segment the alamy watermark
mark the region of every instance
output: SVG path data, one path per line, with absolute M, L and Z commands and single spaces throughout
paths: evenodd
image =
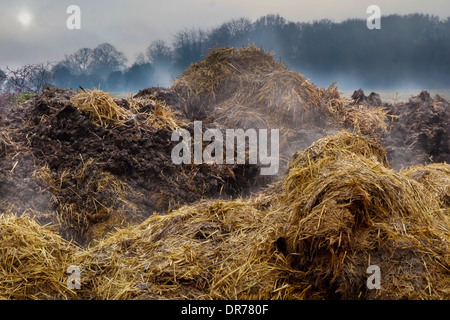
M 371 265 L 367 268 L 366 272 L 371 275 L 367 278 L 366 284 L 368 289 L 370 290 L 377 289 L 381 289 L 381 271 L 378 265 Z
M 248 129 L 245 131 L 242 129 L 225 129 L 225 139 L 221 130 L 217 129 L 207 129 L 203 135 L 202 125 L 202 121 L 194 121 L 194 137 L 193 142 L 190 132 L 185 129 L 179 128 L 172 133 L 171 140 L 180 142 L 172 149 L 171 158 L 174 164 L 200 164 L 204 163 L 209 164 L 245 164 L 248 155 L 248 164 L 261 164 L 261 175 L 277 175 L 279 167 L 279 129 L 270 129 L 270 142 L 268 139 L 268 129 Z M 203 141 L 210 142 L 203 150 Z M 268 152 L 270 147 L 270 155 Z
M 81 268 L 75 265 L 72 265 L 67 268 L 66 273 L 68 275 L 67 284 L 68 289 L 72 290 L 76 289 L 77 290 L 81 289 Z
M 71 5 L 67 7 L 66 13 L 70 15 L 67 19 L 66 25 L 69 30 L 81 30 L 81 8 L 77 5 Z M 371 14 L 366 20 L 366 24 L 367 28 L 371 30 L 376 29 L 381 29 L 381 8 L 377 5 L 371 5 L 367 7 L 366 13 Z
M 75 5 L 69 5 L 71 6 L 67 7 L 66 13 L 71 15 L 67 18 L 66 25 L 69 30 L 80 30 L 81 28 L 81 10 L 79 6 Z
M 381 29 L 381 10 L 379 6 L 375 5 L 370 5 L 367 9 L 366 13 L 371 14 L 371 15 L 367 18 L 366 23 L 367 28 L 371 30 L 376 29 Z

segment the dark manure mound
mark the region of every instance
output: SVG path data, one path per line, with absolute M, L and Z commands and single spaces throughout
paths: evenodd
M 390 161 L 396 169 L 415 165 L 442 162 L 450 163 L 450 103 L 437 95 L 432 99 L 427 91 L 422 91 L 419 96 L 411 97 L 408 102 L 403 102 L 388 106 L 392 117 L 392 121 L 389 125 L 390 129 L 380 142 L 386 147 Z
M 449 180 L 438 178 L 438 172 L 447 172 L 445 165 L 416 168 L 404 173 L 390 169 L 384 150 L 376 141 L 356 134 L 341 132 L 319 140 L 309 148 L 295 155 L 284 178 L 256 196 L 247 199 L 223 200 L 205 200 L 179 208 L 166 215 L 152 215 L 140 224 L 123 227 L 98 239 L 85 249 L 74 246 L 49 229 L 40 226 L 28 217 L 17 218 L 12 215 L 0 216 L 0 234 L 5 242 L 5 248 L 1 250 L 3 271 L 0 280 L 4 298 L 121 299 L 449 299 L 450 239 L 450 218 L 445 201 Z M 69 180 L 62 179 L 62 185 L 87 174 L 94 179 L 83 182 L 94 186 L 79 189 L 95 189 L 100 192 L 112 184 L 117 193 L 109 206 L 114 207 L 127 199 L 119 198 L 126 185 L 116 185 L 116 177 L 106 171 L 99 171 L 94 163 L 86 161 L 84 166 L 78 166 Z M 81 290 L 66 290 L 64 273 L 68 265 L 76 265 L 82 269 Z M 369 266 L 377 266 L 380 272 L 380 288 L 371 290 L 367 285 Z M 58 178 L 50 180 L 50 189 L 57 188 Z M 11 269 L 11 260 L 17 269 Z
M 253 177 L 260 173 L 255 165 L 174 165 L 171 158 L 171 151 L 175 144 L 171 142 L 171 133 L 177 128 L 184 127 L 189 130 L 189 126 L 178 117 L 176 110 L 163 102 L 146 97 L 115 100 L 106 93 L 99 90 L 76 91 L 52 88 L 36 96 L 25 105 L 22 116 L 23 127 L 15 129 L 11 139 L 20 147 L 12 154 L 9 140 L 5 140 L 4 153 L 10 153 L 2 162 L 1 174 L 7 177 L 0 185 L 0 191 L 8 205 L 5 209 L 21 215 L 26 209 L 21 199 L 14 199 L 26 180 L 30 195 L 43 194 L 53 203 L 43 210 L 33 205 L 33 209 L 42 220 L 60 225 L 61 234 L 67 239 L 74 239 L 81 245 L 117 227 L 123 227 L 142 221 L 154 212 L 165 213 L 186 203 L 190 203 L 205 197 L 226 197 L 239 195 L 253 187 Z M 27 171 L 19 170 L 26 165 L 19 160 L 26 155 L 28 166 Z M 14 186 L 15 192 L 11 193 L 8 186 Z
M 293 151 L 306 148 L 315 140 L 325 135 L 338 132 L 344 128 L 370 134 L 386 130 L 385 117 L 387 112 L 382 107 L 370 108 L 364 105 L 352 105 L 341 97 L 334 82 L 328 89 L 317 87 L 301 74 L 289 69 L 286 65 L 275 60 L 272 54 L 254 46 L 239 48 L 220 48 L 210 51 L 203 60 L 192 64 L 174 83 L 170 89 L 179 95 L 181 109 L 189 119 L 213 122 L 224 128 L 259 129 L 278 129 L 280 134 L 280 152 L 288 160 Z

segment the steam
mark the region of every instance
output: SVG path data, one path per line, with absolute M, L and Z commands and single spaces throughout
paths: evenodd
M 153 79 L 153 85 L 159 87 L 170 87 L 172 84 L 174 78 L 174 74 L 173 69 L 172 71 L 170 67 L 164 66 L 158 66 L 155 68 L 155 72 L 152 81 Z

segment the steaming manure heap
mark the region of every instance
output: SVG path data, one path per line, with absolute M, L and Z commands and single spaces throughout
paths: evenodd
M 406 102 L 385 105 L 373 93 L 367 98 L 361 89 L 350 99 L 342 98 L 334 84 L 327 88 L 316 87 L 300 74 L 273 59 L 272 55 L 254 47 L 220 48 L 209 53 L 202 61 L 192 64 L 170 88 L 147 88 L 130 98 L 116 99 L 101 90 L 69 90 L 50 87 L 23 104 L 0 108 L 0 299 L 450 299 L 450 171 L 448 145 L 449 103 L 439 97 L 432 98 L 424 92 Z M 287 162 L 283 173 L 271 179 L 259 177 L 259 165 L 173 164 L 171 133 L 179 127 L 193 133 L 193 120 L 203 120 L 207 128 L 280 129 L 280 149 Z M 72 265 L 81 267 L 81 290 L 68 289 L 66 269 Z M 370 290 L 367 286 L 367 268 L 374 265 L 381 269 L 381 288 Z M 410 156 L 404 159 L 395 156 L 400 153 Z
M 385 104 L 385 108 L 389 110 L 389 114 L 393 115 L 392 122 L 388 124 L 389 128 L 385 135 L 381 138 L 381 142 L 385 145 L 392 163 L 396 169 L 420 164 L 431 163 L 439 163 L 443 162 L 450 163 L 450 103 L 437 94 L 433 99 L 427 91 L 423 91 L 417 96 L 410 97 L 405 103 L 403 101 L 393 105 L 389 104 Z
M 0 208 L 6 212 L 15 212 L 18 216 L 28 212 L 43 224 L 55 224 L 64 238 L 84 245 L 118 227 L 125 227 L 142 221 L 155 212 L 166 213 L 170 210 L 202 198 L 235 196 L 250 186 L 258 170 L 248 165 L 201 165 L 177 166 L 172 163 L 170 138 L 174 129 L 188 126 L 176 111 L 162 101 L 144 97 L 134 97 L 114 100 L 109 94 L 98 90 L 83 90 L 78 92 L 71 90 L 51 88 L 22 105 L 22 118 L 13 120 L 23 125 L 2 132 L 2 154 L 0 176 L 2 176 Z
M 153 215 L 141 224 L 115 232 L 85 249 L 68 246 L 76 252 L 70 256 L 74 264 L 83 267 L 82 290 L 66 292 L 65 298 L 102 299 L 357 299 L 448 299 L 450 282 L 449 271 L 449 238 L 450 219 L 448 204 L 431 191 L 432 178 L 425 183 L 406 174 L 396 172 L 391 169 L 383 149 L 376 141 L 346 132 L 321 138 L 309 148 L 295 155 L 286 174 L 282 180 L 258 195 L 246 200 L 208 200 L 178 209 L 167 215 Z M 19 229 L 14 231 L 14 236 L 29 232 L 46 233 L 57 239 L 52 247 L 59 254 L 55 258 L 62 263 L 68 257 L 59 253 L 69 244 L 53 232 L 23 216 Z M 377 264 L 383 272 L 380 290 L 368 290 L 366 286 L 367 266 Z M 36 255 L 32 258 L 36 266 L 44 265 L 48 255 Z M 35 243 L 30 240 L 17 249 L 33 252 Z M 11 216 L 2 216 L 2 225 L 14 229 Z M 17 276 L 13 282 L 15 287 L 22 286 L 25 279 Z M 2 251 L 2 262 L 11 259 L 11 253 Z M 51 287 L 54 297 L 61 296 L 61 289 Z M 31 293 L 41 284 L 29 284 Z M 419 170 L 429 170 L 426 166 Z M 21 298 L 31 298 L 24 294 Z
M 166 216 L 153 216 L 136 228 L 114 234 L 94 247 L 81 258 L 89 276 L 86 286 L 101 288 L 100 298 L 139 299 L 147 298 L 204 299 L 327 299 L 332 298 L 355 299 L 406 299 L 449 298 L 449 239 L 450 216 L 443 210 L 445 204 L 436 199 L 420 182 L 390 169 L 383 148 L 376 142 L 344 131 L 318 141 L 306 150 L 296 154 L 284 179 L 268 191 L 248 200 L 206 202 L 181 208 Z M 380 290 L 368 290 L 366 286 L 367 267 L 372 264 L 378 265 L 384 271 Z
M 280 129 L 280 150 L 287 150 L 286 155 L 299 148 L 305 148 L 316 139 L 305 139 L 305 132 L 335 132 L 343 128 L 357 128 L 365 133 L 385 130 L 385 116 L 387 112 L 381 107 L 369 108 L 363 105 L 352 106 L 341 98 L 334 83 L 327 89 L 317 87 L 302 75 L 289 69 L 283 64 L 275 60 L 272 54 L 254 46 L 239 48 L 220 48 L 209 52 L 202 61 L 193 63 L 170 88 L 180 96 L 180 107 L 190 119 L 203 119 L 214 121 L 224 128 Z M 302 134 L 298 134 L 299 127 L 303 130 Z

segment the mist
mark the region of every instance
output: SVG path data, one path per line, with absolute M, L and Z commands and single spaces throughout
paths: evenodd
M 116 92 L 134 92 L 151 86 L 169 86 L 190 64 L 200 60 L 213 48 L 228 46 L 237 47 L 255 45 L 273 53 L 276 59 L 286 64 L 289 68 L 302 74 L 317 86 L 327 87 L 334 81 L 342 91 L 362 88 L 381 89 L 443 89 L 450 88 L 450 20 L 424 14 L 392 15 L 382 17 L 380 30 L 369 30 L 366 25 L 366 21 L 361 19 L 350 19 L 339 22 L 324 20 L 308 22 L 299 22 L 289 21 L 278 15 L 271 14 L 259 18 L 253 21 L 245 17 L 232 19 L 209 29 L 191 28 L 180 30 L 174 34 L 171 43 L 160 40 L 150 42 L 146 51 L 137 53 L 131 61 L 116 47 L 108 43 L 67 53 L 63 60 L 53 63 L 53 84 L 60 87 L 76 88 L 80 86 L 84 88 L 99 87 Z

